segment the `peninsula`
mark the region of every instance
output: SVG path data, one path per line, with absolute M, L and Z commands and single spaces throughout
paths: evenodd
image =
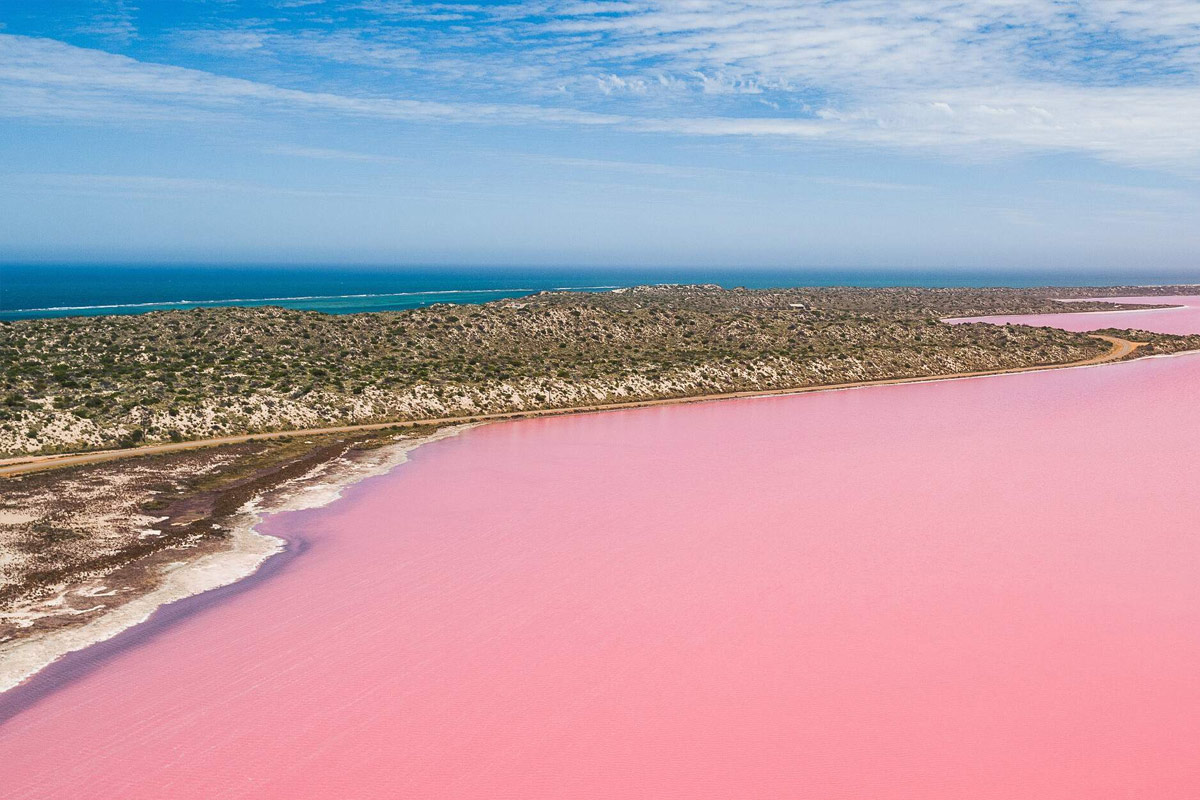
M 1195 293 L 1191 287 L 1120 287 L 1029 289 L 876 289 L 846 288 L 749 290 L 702 286 L 640 286 L 598 293 L 552 292 L 473 306 L 440 305 L 409 311 L 336 316 L 275 308 L 212 308 L 128 316 L 27 320 L 0 324 L 0 471 L 4 489 L 0 510 L 0 650 L 11 652 L 31 641 L 68 637 L 157 592 L 183 568 L 249 547 L 213 581 L 233 580 L 271 553 L 246 537 L 256 517 L 245 510 L 279 506 L 313 484 L 339 485 L 386 467 L 395 445 L 412 446 L 446 425 L 490 419 L 692 400 L 1040 369 L 1199 349 L 1200 337 L 1108 329 L 1097 335 L 1021 325 L 945 324 L 944 317 L 1112 310 L 1115 305 L 1089 298 Z

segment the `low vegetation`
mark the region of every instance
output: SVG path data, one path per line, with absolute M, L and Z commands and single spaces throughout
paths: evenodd
M 1045 328 L 943 324 L 939 317 L 1064 310 L 1057 297 L 1143 292 L 1147 290 L 867 289 L 724 290 L 708 286 L 637 288 L 607 293 L 550 293 L 474 306 L 435 306 L 403 312 L 335 316 L 277 308 L 212 308 L 136 315 L 15 321 L 0 326 L 0 454 L 11 455 L 102 448 L 262 431 L 571 406 L 731 391 L 769 389 L 1070 362 L 1100 354 L 1107 345 L 1083 335 Z M 1163 351 L 1196 347 L 1189 338 L 1146 335 Z M 1072 303 L 1076 310 L 1112 307 Z

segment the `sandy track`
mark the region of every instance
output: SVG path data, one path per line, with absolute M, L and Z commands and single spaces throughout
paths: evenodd
M 752 397 L 779 396 L 871 386 L 915 383 L 1088 366 L 1123 359 L 1146 344 L 1094 333 L 1093 338 L 1101 339 L 1113 345 L 1109 352 L 1089 359 L 1063 364 L 956 373 L 918 377 L 885 379 L 772 390 L 755 390 L 572 407 L 364 424 L 237 435 L 207 439 L 92 452 L 0 459 L 0 476 L 10 476 L 40 470 L 106 461 L 130 457 L 167 453 L 204 447 L 286 437 L 344 433 L 386 429 L 538 417 Z

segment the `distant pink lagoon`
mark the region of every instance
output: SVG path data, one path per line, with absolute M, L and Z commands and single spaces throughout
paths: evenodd
M 1188 356 L 1062 371 L 491 424 L 421 448 L 407 465 L 357 486 L 329 508 L 274 516 L 265 528 L 291 542 L 289 551 L 242 585 L 185 601 L 111 643 L 72 657 L 0 701 L 0 795 L 8 800 L 72 798 L 1195 798 L 1200 790 L 1200 485 L 1195 478 L 1200 357 Z
M 1110 297 L 1101 299 L 1108 302 L 1157 305 L 1170 304 L 1178 307 L 1168 309 L 1031 315 L 1009 315 L 962 318 L 949 320 L 956 323 L 977 322 L 989 322 L 995 324 L 1020 324 L 1054 327 L 1081 332 L 1114 328 L 1133 328 L 1171 334 L 1200 333 L 1200 296 L 1179 296 L 1165 297 L 1141 296 L 1137 297 Z

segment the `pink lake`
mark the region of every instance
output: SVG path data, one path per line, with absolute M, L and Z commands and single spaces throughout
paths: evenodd
M 243 585 L 183 602 L 111 643 L 71 658 L 0 700 L 0 798 L 126 798 L 1195 798 L 1200 792 L 1200 488 L 1196 481 L 1198 355 L 1069 370 L 484 425 L 417 450 L 409 464 L 357 486 L 327 509 L 273 516 L 265 527 L 290 541 L 290 551 Z
M 1172 296 L 1166 297 L 1138 296 L 1099 298 L 1103 301 L 1117 303 L 1174 304 L 1175 308 L 1127 311 L 1071 313 L 1032 315 L 1011 315 L 959 318 L 947 321 L 955 323 L 986 322 L 997 324 L 1019 324 L 1054 327 L 1082 332 L 1112 328 L 1131 328 L 1171 334 L 1186 334 L 1200 332 L 1200 296 Z

